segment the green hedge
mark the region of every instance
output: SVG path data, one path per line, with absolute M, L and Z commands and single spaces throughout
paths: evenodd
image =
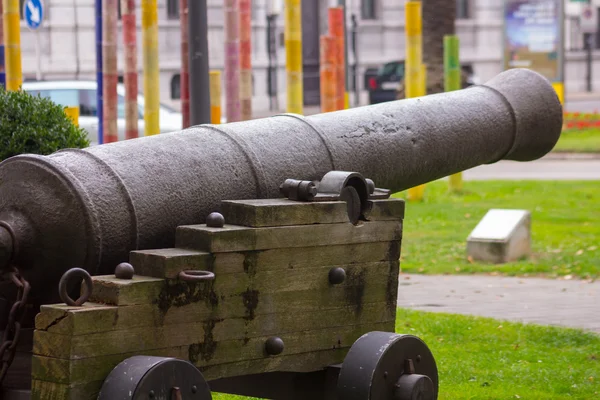
M 83 148 L 90 145 L 86 131 L 74 125 L 64 112 L 63 107 L 54 103 L 48 99 L 30 95 L 22 91 L 7 91 L 0 85 L 0 161 L 15 155 L 28 153 L 46 155 L 65 148 Z

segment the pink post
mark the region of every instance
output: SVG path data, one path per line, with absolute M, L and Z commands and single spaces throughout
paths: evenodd
M 239 0 L 225 0 L 225 81 L 226 103 L 226 114 L 227 122 L 241 121 L 240 104 L 240 78 L 239 39 L 240 35 L 239 14 Z
M 118 82 L 117 59 L 117 38 L 118 34 L 117 25 L 117 20 L 118 0 L 103 0 L 103 6 L 102 10 L 103 18 L 102 42 L 103 54 L 103 119 L 104 143 L 114 142 L 118 141 L 117 112 L 118 101 L 116 88 Z
M 240 82 L 241 88 L 240 92 L 241 114 L 242 121 L 252 119 L 252 72 L 251 49 L 251 36 L 252 32 L 251 23 L 251 10 L 252 4 L 251 0 L 240 0 Z
M 124 53 L 125 59 L 124 74 L 125 96 L 125 114 L 126 122 L 125 133 L 126 139 L 138 138 L 138 123 L 139 115 L 137 99 L 138 93 L 137 53 L 137 43 L 136 38 L 137 34 L 136 23 L 135 0 L 121 0 L 122 21 L 124 44 Z

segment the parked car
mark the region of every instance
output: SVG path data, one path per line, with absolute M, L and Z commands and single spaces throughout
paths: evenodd
M 403 87 L 405 72 L 405 65 L 404 61 L 395 61 L 384 64 L 375 74 L 368 77 L 369 104 L 374 104 L 398 99 L 398 91 L 403 91 Z M 479 83 L 473 72 L 472 66 L 468 65 L 462 65 L 463 72 L 466 76 L 466 83 L 464 86 L 465 88 Z
M 71 81 L 35 81 L 23 83 L 23 90 L 33 95 L 38 95 L 50 99 L 56 103 L 65 106 L 79 106 L 79 125 L 88 132 L 89 139 L 92 145 L 98 144 L 97 88 L 97 81 L 87 81 L 73 80 Z M 180 130 L 182 126 L 182 115 L 171 107 L 161 104 L 159 114 L 160 132 L 162 133 Z M 117 123 L 119 140 L 125 140 L 125 89 L 123 84 L 117 84 L 118 106 L 118 118 Z M 144 135 L 144 95 L 138 94 L 138 128 L 140 137 Z

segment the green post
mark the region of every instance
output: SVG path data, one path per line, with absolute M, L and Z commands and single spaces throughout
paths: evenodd
M 447 92 L 461 89 L 461 69 L 459 57 L 459 38 L 455 35 L 446 35 L 444 38 L 444 79 L 445 91 Z M 462 189 L 462 172 L 449 176 L 449 188 L 451 192 L 460 192 Z

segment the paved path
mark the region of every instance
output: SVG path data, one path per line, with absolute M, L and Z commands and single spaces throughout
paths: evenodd
M 489 180 L 491 179 L 508 180 L 516 179 L 521 180 L 600 180 L 600 158 L 598 155 L 580 156 L 562 156 L 558 154 L 551 154 L 538 160 L 529 162 L 503 161 L 494 164 L 484 165 L 466 171 L 462 174 L 465 180 Z
M 566 280 L 555 280 L 536 278 L 521 278 L 490 276 L 470 276 L 456 275 L 448 276 L 400 274 L 398 306 L 428 311 L 454 313 L 490 317 L 503 320 L 550 325 L 558 325 L 585 329 L 600 333 L 600 282 L 591 283 L 586 281 Z

